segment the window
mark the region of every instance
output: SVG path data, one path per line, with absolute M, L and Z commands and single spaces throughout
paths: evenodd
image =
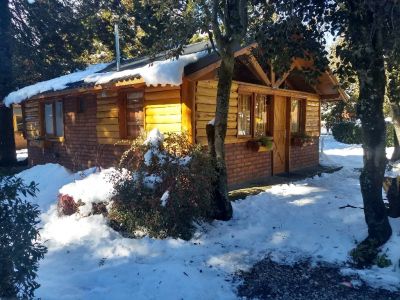
M 291 102 L 291 126 L 290 126 L 292 134 L 293 133 L 300 133 L 302 130 L 301 121 L 302 123 L 302 113 L 303 109 L 302 106 L 303 100 L 296 99 L 292 99 Z
M 52 102 L 48 102 L 44 104 L 44 125 L 45 133 L 47 137 L 62 137 L 64 134 L 64 130 L 63 109 L 63 105 L 62 101 L 56 101 Z
M 76 97 L 76 109 L 77 113 L 84 113 L 86 108 L 86 99 L 82 97 L 78 97 L 77 99 Z
M 137 138 L 144 129 L 144 117 L 143 106 L 144 91 L 135 91 L 133 92 L 126 92 L 124 99 L 123 104 L 125 108 L 125 118 L 121 121 L 123 122 L 121 130 L 122 130 L 121 134 L 123 138 Z M 121 110 L 124 111 L 124 109 Z
M 238 136 L 251 136 L 251 115 L 252 99 L 252 95 L 240 95 L 239 99 L 238 100 Z
M 253 136 L 256 137 L 265 136 L 268 132 L 268 105 L 270 96 L 258 94 L 249 94 L 245 95 L 240 95 L 238 103 L 238 137 L 249 137 Z
M 257 94 L 255 98 L 254 111 L 254 136 L 257 137 L 264 136 L 267 132 L 267 125 L 268 117 L 267 112 L 268 100 L 268 96 L 263 95 L 259 95 Z

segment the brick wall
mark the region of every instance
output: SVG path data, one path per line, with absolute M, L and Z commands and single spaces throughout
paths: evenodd
M 42 164 L 51 162 L 60 164 L 72 170 L 79 170 L 100 165 L 104 167 L 108 167 L 114 165 L 117 161 L 126 147 L 122 146 L 106 145 L 100 145 L 97 143 L 96 124 L 96 98 L 85 99 L 85 110 L 81 113 L 76 113 L 76 103 L 75 99 L 66 99 L 64 102 L 64 125 L 65 130 L 64 134 L 65 142 L 51 142 L 48 147 L 43 148 L 37 147 L 28 147 L 29 157 L 29 161 L 31 165 Z
M 226 160 L 228 175 L 228 184 L 233 185 L 249 181 L 266 178 L 266 177 L 271 176 L 271 152 L 256 152 L 253 150 L 247 148 L 246 143 L 236 143 L 232 144 L 226 144 Z
M 319 142 L 317 139 L 317 141 L 314 145 L 310 145 L 302 147 L 294 147 L 292 146 L 290 150 L 290 171 L 293 171 L 305 168 L 316 166 L 319 164 Z

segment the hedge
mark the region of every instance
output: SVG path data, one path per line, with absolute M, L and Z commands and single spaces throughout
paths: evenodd
M 342 143 L 349 144 L 362 144 L 362 135 L 361 126 L 353 122 L 340 122 L 333 125 L 332 132 L 334 139 Z M 394 147 L 394 126 L 390 123 L 386 123 L 387 127 L 386 140 L 386 147 Z

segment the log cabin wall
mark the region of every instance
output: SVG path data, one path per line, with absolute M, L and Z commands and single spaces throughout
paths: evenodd
M 121 124 L 125 124 L 124 115 L 126 119 L 126 112 L 121 111 L 125 109 L 120 102 L 123 95 L 133 92 L 143 92 L 143 109 L 144 117 L 143 128 L 148 132 L 157 127 L 162 133 L 169 132 L 181 132 L 182 128 L 182 114 L 181 91 L 180 86 L 166 87 L 145 87 L 141 87 L 124 89 L 123 91 L 105 91 L 98 94 L 97 99 L 97 137 L 99 144 L 104 144 L 113 145 L 126 138 L 122 132 Z
M 63 100 L 64 116 L 64 138 L 59 141 L 49 141 L 37 140 L 37 137 L 28 137 L 28 142 L 29 164 L 34 165 L 49 163 L 58 163 L 69 169 L 76 171 L 99 165 L 106 167 L 113 166 L 126 148 L 122 146 L 107 145 L 99 144 L 97 138 L 97 100 L 95 94 L 84 98 L 84 110 L 80 112 L 77 111 L 77 97 L 69 97 Z M 42 135 L 41 130 L 40 115 L 39 110 L 35 115 L 36 122 L 29 124 L 27 120 L 27 133 L 29 128 L 35 129 L 35 134 Z M 39 107 L 39 101 L 33 101 L 32 105 Z M 30 106 L 28 101 L 25 105 Z M 25 119 L 29 120 L 27 116 Z
M 143 90 L 143 104 L 144 120 L 143 125 L 147 132 L 156 127 L 163 132 L 175 132 L 186 131 L 193 136 L 196 142 L 206 145 L 207 141 L 205 128 L 208 122 L 214 118 L 216 102 L 217 80 L 206 80 L 197 82 L 189 82 L 184 80 L 182 87 L 131 87 L 120 90 L 103 90 L 84 97 L 85 109 L 81 112 L 77 112 L 77 99 L 83 95 L 63 97 L 64 117 L 64 138 L 59 141 L 46 142 L 37 138 L 43 136 L 41 104 L 39 100 L 32 100 L 24 103 L 23 110 L 26 133 L 28 139 L 29 159 L 31 165 L 53 162 L 61 164 L 73 170 L 83 169 L 94 166 L 108 167 L 116 164 L 124 150 L 128 147 L 129 141 L 124 144 L 114 145 L 121 140 L 121 108 L 120 103 L 121 93 Z M 226 158 L 228 173 L 228 180 L 230 185 L 237 185 L 253 180 L 262 179 L 272 175 L 273 165 L 273 151 L 257 152 L 247 148 L 246 143 L 250 138 L 242 138 L 237 136 L 238 97 L 241 92 L 253 92 L 284 99 L 299 96 L 306 100 L 305 117 L 305 132 L 310 135 L 319 136 L 320 103 L 317 95 L 292 91 L 273 89 L 265 87 L 238 82 L 233 82 L 231 92 L 226 143 Z M 294 170 L 318 164 L 318 144 L 304 147 L 297 147 L 291 146 L 288 152 L 289 170 Z
M 86 95 L 79 94 L 61 98 L 63 102 L 64 122 L 64 137 L 59 140 L 49 141 L 43 138 L 43 118 L 41 110 L 41 101 L 46 101 L 47 99 L 27 101 L 23 104 L 26 133 L 28 140 L 29 164 L 34 165 L 48 163 L 58 163 L 72 170 L 80 170 L 95 166 L 109 167 L 117 164 L 123 152 L 128 148 L 129 140 L 121 142 L 120 119 L 120 103 L 121 95 L 133 91 L 144 90 L 144 103 L 143 110 L 145 114 L 144 126 L 147 132 L 157 127 L 161 132 L 179 132 L 183 130 L 182 119 L 181 88 L 177 87 L 152 87 L 132 88 L 121 90 L 105 90 L 96 94 Z M 84 105 L 83 111 L 79 111 L 78 102 L 80 98 Z
M 300 97 L 306 101 L 303 125 L 306 134 L 314 136 L 318 140 L 320 132 L 320 103 L 318 95 L 294 91 L 274 89 L 263 86 L 238 82 L 232 82 L 230 102 L 228 117 L 228 124 L 226 140 L 226 161 L 228 173 L 228 185 L 235 186 L 247 182 L 261 180 L 275 173 L 295 170 L 319 165 L 318 144 L 302 147 L 295 147 L 290 144 L 290 126 L 285 124 L 290 115 L 286 113 L 290 106 L 285 104 L 287 99 Z M 271 133 L 274 137 L 276 144 L 273 151 L 263 152 L 257 152 L 248 148 L 246 144 L 249 138 L 237 137 L 237 124 L 238 98 L 240 93 L 254 93 L 272 96 L 274 100 L 270 117 L 272 116 Z M 205 145 L 207 144 L 206 132 L 205 128 L 208 122 L 214 118 L 215 112 L 217 88 L 218 81 L 214 80 L 197 81 L 195 97 L 195 142 Z M 280 127 L 276 126 L 278 119 L 282 122 Z M 286 141 L 286 145 L 280 141 Z

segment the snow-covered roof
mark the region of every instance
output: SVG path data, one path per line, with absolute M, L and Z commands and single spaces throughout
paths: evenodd
M 88 66 L 85 70 L 76 72 L 56 78 L 31 85 L 20 89 L 9 94 L 4 100 L 4 104 L 7 106 L 20 103 L 32 97 L 45 92 L 57 91 L 70 88 L 79 83 L 90 85 L 101 85 L 134 77 L 141 77 L 147 85 L 181 85 L 185 66 L 195 62 L 208 54 L 208 43 L 199 43 L 188 46 L 185 50 L 182 56 L 177 59 L 164 59 L 165 55 L 161 54 L 157 55 L 154 59 L 147 57 L 131 60 L 123 63 L 120 71 L 115 70 L 115 64 L 105 63 Z

